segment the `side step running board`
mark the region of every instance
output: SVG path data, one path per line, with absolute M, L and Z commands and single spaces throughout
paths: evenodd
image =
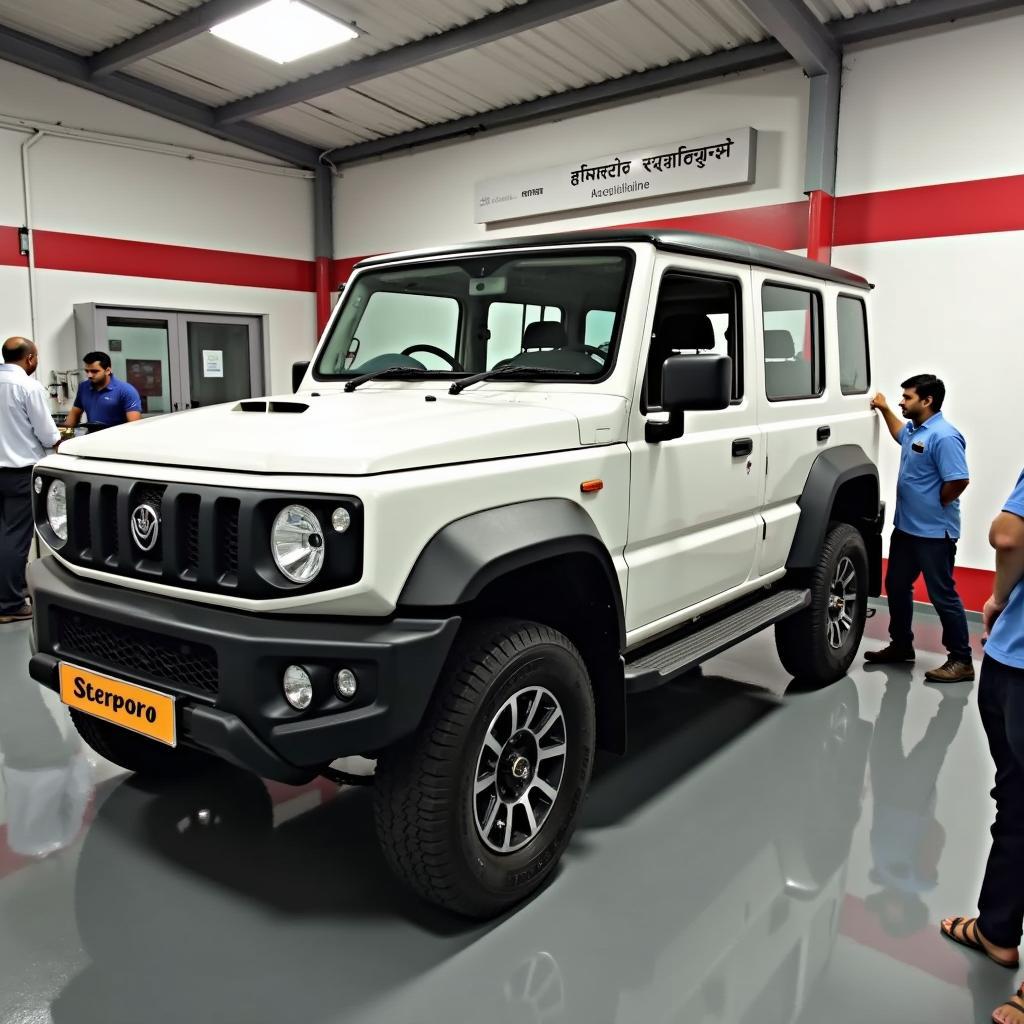
M 627 656 L 625 671 L 627 692 L 634 693 L 652 689 L 692 669 L 703 662 L 748 638 L 761 630 L 807 607 L 810 602 L 810 590 L 790 589 L 776 592 L 758 602 L 699 629 L 673 642 L 669 639 L 665 645 L 651 651 L 648 644 L 644 653 L 632 660 Z

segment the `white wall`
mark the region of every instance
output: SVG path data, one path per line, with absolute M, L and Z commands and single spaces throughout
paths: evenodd
M 0 114 L 180 146 L 180 155 L 144 152 L 84 140 L 43 137 L 29 153 L 33 220 L 35 229 L 308 260 L 313 258 L 312 187 L 307 177 L 276 173 L 268 158 L 21 68 L 0 62 Z M 92 302 L 267 315 L 272 389 L 290 390 L 290 362 L 308 355 L 315 342 L 315 305 L 313 292 L 206 284 L 42 269 L 37 272 L 37 340 L 43 375 L 76 365 L 72 302 Z M 27 134 L 0 127 L 0 225 L 16 226 L 25 223 L 20 152 Z M 1 335 L 30 334 L 27 270 L 0 265 Z M 252 169 L 186 158 L 190 149 L 250 160 Z
M 900 382 L 916 372 L 935 372 L 945 380 L 949 394 L 944 412 L 966 437 L 972 482 L 963 499 L 963 537 L 958 558 L 963 565 L 992 569 L 993 557 L 986 540 L 988 524 L 1008 494 L 1024 462 L 1015 386 L 1024 378 L 1024 347 L 1021 343 L 1020 281 L 1024 258 L 1024 232 L 1014 231 L 838 247 L 833 261 L 874 281 L 875 338 L 873 380 L 892 399 L 900 394 Z M 939 31 L 860 48 L 846 54 L 839 137 L 838 194 L 842 196 L 1024 173 L 1024 59 L 1024 14 L 958 24 Z M 892 501 L 899 449 L 884 445 L 882 471 Z
M 441 146 L 345 169 L 335 195 L 335 246 L 338 256 L 353 256 L 493 236 L 593 227 L 801 200 L 808 84 L 800 72 L 792 68 L 752 73 L 668 95 L 509 132 L 480 136 L 462 143 Z M 714 190 L 699 196 L 626 202 L 581 215 L 565 214 L 503 222 L 491 228 L 473 223 L 474 183 L 484 179 L 662 142 L 694 138 L 747 124 L 759 129 L 756 181 L 747 187 Z

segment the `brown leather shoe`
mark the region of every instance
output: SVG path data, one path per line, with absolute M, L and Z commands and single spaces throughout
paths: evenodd
M 28 602 L 14 612 L 0 615 L 0 624 L 4 624 L 23 621 L 31 620 L 33 614 L 32 609 Z
M 891 643 L 884 648 L 876 651 L 865 652 L 864 658 L 867 663 L 880 664 L 913 663 L 916 657 L 913 648 L 899 646 Z
M 975 673 L 972 663 L 949 658 L 943 666 L 926 672 L 925 677 L 927 681 L 939 683 L 956 683 L 975 680 Z

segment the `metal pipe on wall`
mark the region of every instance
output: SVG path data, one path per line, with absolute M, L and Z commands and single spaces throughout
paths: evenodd
M 32 340 L 38 343 L 37 335 L 36 296 L 36 275 L 34 237 L 34 225 L 32 212 L 30 166 L 29 162 L 29 150 L 45 136 L 45 132 L 35 128 L 32 135 L 21 144 L 21 165 L 23 189 L 24 221 L 27 233 L 28 265 L 28 285 L 30 328 Z

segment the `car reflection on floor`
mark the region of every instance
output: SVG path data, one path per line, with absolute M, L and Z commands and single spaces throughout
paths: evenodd
M 857 688 L 849 679 L 821 692 L 776 699 L 727 679 L 705 679 L 648 694 L 634 703 L 630 756 L 601 764 L 572 853 L 554 882 L 533 901 L 499 922 L 477 925 L 440 914 L 399 890 L 377 855 L 368 792 L 355 790 L 275 828 L 271 797 L 261 781 L 229 767 L 195 780 L 153 786 L 136 779 L 119 780 L 103 795 L 81 850 L 75 885 L 75 917 L 90 964 L 67 983 L 51 1007 L 54 1022 L 343 1020 L 424 1021 L 741 1021 L 750 1013 L 769 1024 L 793 1021 L 833 947 L 844 890 L 845 867 L 858 815 L 872 727 L 859 717 Z

